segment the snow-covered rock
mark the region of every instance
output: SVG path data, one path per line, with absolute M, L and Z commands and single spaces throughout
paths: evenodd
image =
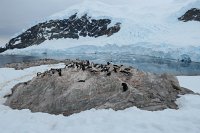
M 195 8 L 191 8 L 193 9 L 188 10 L 184 15 L 177 19 L 181 20 L 179 21 L 184 21 L 185 22 L 194 20 L 195 21 L 200 21 L 200 9 Z
M 187 64 L 191 63 L 191 59 L 189 55 L 184 54 L 182 55 L 181 56 L 179 60 L 180 61 L 186 64 Z
M 47 40 L 58 39 L 64 38 L 79 39 L 79 37 L 88 37 L 86 36 L 93 37 L 97 37 L 105 35 L 109 37 L 120 30 L 120 23 L 116 23 L 114 26 L 110 26 L 112 20 L 108 19 L 93 19 L 86 14 L 82 15 L 84 16 L 78 17 L 76 13 L 72 15 L 67 19 L 57 20 L 51 20 L 41 23 L 38 24 L 30 28 L 21 34 L 14 38 L 13 38 L 7 43 L 5 48 L 1 48 L 0 51 L 1 52 L 8 49 L 12 49 L 17 48 L 19 49 L 29 47 L 33 45 L 38 45 L 42 43 Z

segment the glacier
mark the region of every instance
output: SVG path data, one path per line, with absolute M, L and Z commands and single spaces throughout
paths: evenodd
M 46 53 L 47 54 L 76 53 L 96 53 L 100 52 L 136 54 L 143 55 L 181 60 L 182 55 L 188 55 L 192 61 L 200 62 L 200 36 L 199 38 L 200 30 L 200 23 L 196 21 L 183 22 L 178 20 L 178 18 L 191 8 L 200 8 L 200 0 L 168 0 L 164 1 L 156 0 L 151 0 L 151 3 L 147 0 L 127 0 L 126 2 L 117 0 L 118 1 L 110 0 L 112 1 L 100 0 L 86 0 L 79 4 L 71 7 L 64 11 L 62 11 L 44 19 L 47 20 L 61 20 L 67 18 L 75 13 L 79 16 L 86 14 L 96 19 L 101 19 L 103 18 L 112 20 L 111 26 L 112 25 L 119 22 L 121 23 L 121 30 L 115 34 L 109 37 L 105 36 L 105 35 L 97 38 L 89 37 L 81 37 L 78 39 L 72 39 L 68 38 L 64 39 L 58 39 L 48 40 L 39 45 L 30 46 L 29 48 L 8 50 L 0 54 L 11 54 L 30 55 Z

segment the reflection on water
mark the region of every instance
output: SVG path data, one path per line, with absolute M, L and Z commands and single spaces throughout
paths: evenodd
M 21 62 L 26 61 L 30 61 L 38 59 L 38 57 L 31 56 L 27 56 L 15 55 L 0 55 L 0 67 L 2 67 L 6 64 L 11 63 Z
M 62 54 L 50 55 L 30 56 L 26 56 L 6 55 L 0 55 L 0 67 L 8 63 L 12 63 L 25 61 L 29 61 L 33 60 L 40 59 L 48 58 L 61 60 L 66 59 L 76 59 L 87 60 L 85 59 L 92 61 L 96 63 L 101 63 L 105 64 L 106 62 L 111 61 L 115 64 L 121 64 L 125 65 L 132 66 L 141 70 L 150 72 L 159 73 L 167 73 L 175 75 L 200 75 L 200 63 L 193 62 L 189 64 L 181 63 L 183 62 L 178 62 L 175 60 L 157 58 L 148 56 L 144 56 L 131 54 L 117 54 L 100 53 L 96 54 Z

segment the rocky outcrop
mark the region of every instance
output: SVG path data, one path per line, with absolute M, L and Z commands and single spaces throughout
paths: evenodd
M 120 23 L 116 23 L 115 25 L 111 26 L 111 20 L 109 19 L 93 19 L 86 14 L 81 17 L 78 17 L 76 13 L 67 19 L 59 20 L 51 20 L 41 23 L 38 24 L 32 27 L 18 36 L 14 38 L 13 38 L 7 43 L 5 48 L 0 48 L 0 52 L 4 52 L 8 49 L 12 49 L 17 48 L 19 49 L 28 47 L 34 45 L 38 45 L 47 40 L 65 38 L 79 39 L 80 36 L 84 37 L 88 36 L 91 37 L 97 37 L 105 35 L 109 37 L 120 30 Z
M 178 20 L 186 22 L 189 21 L 200 21 L 200 9 L 195 8 L 191 8 L 193 9 L 188 10 L 184 15 L 179 18 L 178 19 Z
M 7 50 L 6 48 L 0 47 L 0 53 L 1 53 Z
M 179 57 L 181 58 L 177 60 L 179 61 L 186 64 L 190 64 L 192 62 L 190 56 L 186 54 L 184 54 Z
M 179 94 L 193 93 L 192 91 L 180 87 L 176 78 L 165 74 L 161 75 L 157 75 L 152 73 L 148 73 L 140 71 L 131 67 L 113 65 L 109 63 L 106 65 L 90 63 L 89 61 L 80 61 L 71 61 L 66 64 L 66 68 L 60 69 L 52 69 L 43 73 L 39 73 L 30 81 L 18 84 L 12 88 L 12 93 L 6 96 L 7 100 L 5 104 L 14 109 L 29 109 L 33 112 L 46 112 L 52 114 L 58 114 L 69 115 L 93 108 L 100 109 L 104 109 L 111 108 L 115 110 L 121 110 L 130 107 L 135 106 L 139 108 L 152 111 L 166 109 L 166 108 L 177 109 L 178 107 L 175 102 Z
M 64 63 L 68 64 L 66 63 L 71 62 L 69 59 L 63 60 L 45 59 L 40 59 L 38 60 L 28 61 L 24 62 L 14 63 L 5 64 L 4 67 L 9 68 L 14 68 L 16 70 L 21 70 L 32 67 L 37 66 L 46 65 L 53 64 Z

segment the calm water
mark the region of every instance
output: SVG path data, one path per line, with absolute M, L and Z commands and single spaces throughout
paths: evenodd
M 101 63 L 105 64 L 106 62 L 111 61 L 115 64 L 121 64 L 125 65 L 132 66 L 141 70 L 150 72 L 159 73 L 167 73 L 175 75 L 200 75 L 200 63 L 193 62 L 189 64 L 182 63 L 175 60 L 157 58 L 148 56 L 143 56 L 127 54 L 111 54 L 99 53 L 97 54 L 72 54 L 58 55 L 60 54 L 54 55 L 46 55 L 34 56 L 4 55 L 0 55 L 0 67 L 2 67 L 6 64 L 9 63 L 13 63 L 41 59 L 48 58 L 61 60 L 64 59 L 79 59 L 84 60 L 86 59 L 92 61 L 96 63 Z

